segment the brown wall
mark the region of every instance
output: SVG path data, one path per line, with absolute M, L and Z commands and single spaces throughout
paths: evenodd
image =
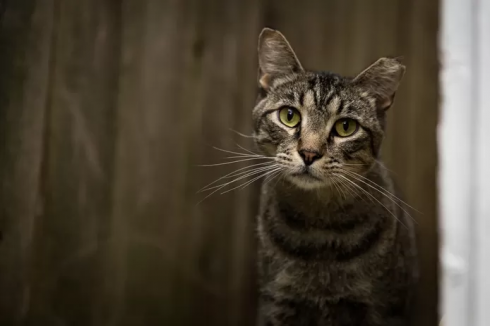
M 6 2 L 6 9 L 1 18 L 0 39 L 0 325 L 77 325 L 84 326 L 139 325 L 253 325 L 255 300 L 254 217 L 256 212 L 258 184 L 195 204 L 204 197 L 196 191 L 231 169 L 196 167 L 200 164 L 221 162 L 224 155 L 210 146 L 236 150 L 235 141 L 251 149 L 251 143 L 228 130 L 250 132 L 250 114 L 255 98 L 256 64 L 255 52 L 257 35 L 263 26 L 278 28 L 286 34 L 305 67 L 354 74 L 382 55 L 404 55 L 408 71 L 390 116 L 384 156 L 409 203 L 424 213 L 414 215 L 418 220 L 422 267 L 417 325 L 436 325 L 437 282 L 436 191 L 437 54 L 438 0 L 332 0 L 328 1 L 244 0 L 131 0 L 19 0 Z

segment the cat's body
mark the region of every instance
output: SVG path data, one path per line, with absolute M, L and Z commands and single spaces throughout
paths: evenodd
M 258 221 L 261 324 L 269 326 L 338 326 L 405 325 L 409 316 L 410 296 L 416 281 L 416 255 L 412 223 L 401 202 L 395 198 L 392 182 L 378 158 L 384 127 L 384 111 L 391 106 L 398 82 L 403 74 L 404 67 L 393 59 L 382 59 L 353 79 L 328 74 L 305 72 L 285 38 L 278 32 L 266 29 L 261 35 L 259 43 L 259 81 L 262 92 L 254 111 L 255 133 L 256 143 L 263 153 L 275 158 L 282 175 L 278 180 L 264 183 L 262 187 L 260 211 Z
M 404 325 L 408 317 L 408 305 L 416 274 L 411 221 L 400 208 L 369 187 L 364 188 L 399 218 L 399 222 L 389 215 L 381 205 L 368 196 L 354 197 L 349 201 L 335 199 L 322 201 L 329 194 L 314 193 L 310 196 L 289 190 L 287 185 L 275 185 L 271 182 L 263 186 L 259 222 L 260 251 L 259 256 L 261 287 L 261 311 L 272 325 L 346 325 Z M 370 173 L 376 178 L 383 180 L 377 175 L 382 168 L 377 168 Z M 392 188 L 388 185 L 383 185 L 387 190 Z

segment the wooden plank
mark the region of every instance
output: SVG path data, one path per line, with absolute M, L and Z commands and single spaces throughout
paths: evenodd
M 161 133 L 157 130 L 158 123 L 164 123 L 171 128 L 174 124 L 174 110 L 159 113 L 154 101 L 162 92 L 155 88 L 161 84 L 162 80 L 153 80 L 158 83 L 153 85 L 146 75 L 148 71 L 142 64 L 147 59 L 155 65 L 156 54 L 162 54 L 163 46 L 159 41 L 153 48 L 146 35 L 147 29 L 146 20 L 149 14 L 150 3 L 146 1 L 124 1 L 122 9 L 121 60 L 118 101 L 116 150 L 112 220 L 112 228 L 117 241 L 112 249 L 113 259 L 119 291 L 117 302 L 121 309 L 113 324 L 120 325 L 131 325 L 137 323 L 149 324 L 165 316 L 168 303 L 158 290 L 164 285 L 162 280 L 154 277 L 159 273 L 162 279 L 168 278 L 168 272 L 173 262 L 165 260 L 168 256 L 168 248 L 161 246 L 161 240 L 155 235 L 159 233 L 165 238 L 163 221 L 155 214 L 159 212 L 172 212 L 174 208 L 168 199 L 172 195 L 168 192 L 160 193 L 158 200 L 153 188 L 161 184 L 173 189 L 173 178 L 164 181 L 156 169 L 159 164 L 162 168 L 168 168 L 157 146 L 161 146 L 165 151 L 167 143 L 158 144 L 156 140 Z M 157 302 L 162 303 L 162 312 L 159 312 L 156 306 Z M 159 76 L 164 77 L 166 72 L 159 72 Z M 154 282 L 151 289 L 149 281 Z M 164 61 L 168 56 L 162 56 Z
M 234 2 L 215 2 L 204 5 L 197 1 L 171 3 L 153 2 L 145 3 L 127 3 L 124 10 L 123 59 L 119 121 L 121 134 L 118 139 L 117 182 L 115 198 L 114 219 L 119 225 L 125 225 L 126 251 L 121 249 L 122 268 L 127 270 L 124 301 L 128 307 L 120 322 L 131 324 L 135 321 L 171 320 L 174 324 L 185 324 L 204 319 L 212 323 L 224 323 L 226 319 L 227 289 L 231 275 L 231 228 L 233 221 L 234 197 L 218 207 L 216 199 L 211 198 L 196 208 L 198 197 L 194 194 L 210 175 L 195 166 L 222 156 L 209 147 L 203 148 L 203 142 L 230 147 L 230 140 L 223 141 L 223 135 L 232 135 L 227 129 L 233 125 L 234 84 L 236 57 L 223 50 L 233 49 L 236 42 L 232 23 Z M 207 127 L 201 136 L 201 124 Z M 163 308 L 157 302 L 169 302 Z M 221 90 L 222 95 L 217 96 L 216 90 Z
M 367 67 L 371 63 L 378 59 L 371 57 L 371 54 L 377 31 L 374 18 L 376 7 L 367 1 L 359 0 L 355 0 L 351 2 L 351 7 L 349 11 L 349 17 L 351 17 L 345 27 L 342 34 L 346 41 L 343 49 L 337 50 L 343 52 L 345 59 L 343 70 L 339 72 L 348 76 L 355 76 Z
M 409 97 L 406 109 L 409 115 L 405 121 L 399 121 L 406 126 L 406 136 L 407 164 L 405 172 L 405 189 L 408 201 L 424 214 L 411 214 L 417 217 L 418 245 L 420 269 L 421 275 L 416 297 L 417 309 L 413 321 L 414 325 L 435 325 L 439 322 L 437 301 L 438 295 L 438 241 L 437 212 L 437 190 L 436 185 L 437 151 L 436 135 L 438 118 L 438 96 L 439 92 L 438 83 L 439 73 L 437 35 L 439 27 L 439 6 L 438 1 L 417 0 L 412 2 L 412 7 L 410 11 L 409 32 L 406 43 L 410 48 L 407 58 L 407 63 L 411 71 L 407 73 L 406 88 Z
M 257 1 L 246 5 L 239 1 L 216 1 L 211 5 L 207 5 L 203 12 L 205 26 L 203 38 L 204 54 L 202 60 L 203 68 L 200 83 L 202 102 L 200 108 L 202 139 L 197 138 L 192 142 L 200 144 L 196 159 L 213 163 L 222 162 L 226 154 L 212 150 L 210 144 L 229 150 L 241 150 L 235 144 L 236 140 L 243 144 L 229 129 L 233 128 L 246 133 L 250 128 L 250 114 L 255 99 L 256 71 L 255 58 L 256 40 L 259 30 L 257 23 Z M 203 283 L 208 287 L 207 292 L 195 287 L 193 306 L 200 316 L 208 318 L 209 322 L 216 325 L 241 324 L 248 324 L 255 318 L 240 308 L 247 304 L 242 302 L 251 286 L 249 276 L 255 269 L 254 262 L 246 258 L 250 253 L 253 230 L 254 213 L 249 204 L 250 194 L 257 190 L 257 186 L 235 191 L 222 196 L 212 196 L 199 205 L 201 222 L 195 221 L 201 229 L 199 233 L 195 233 L 197 248 L 188 248 L 189 258 Z M 245 166 L 239 165 L 233 167 L 200 168 L 194 178 L 201 181 L 201 187 L 228 171 Z M 241 28 L 247 26 L 246 34 L 241 34 Z M 208 172 L 213 174 L 213 178 L 205 177 Z M 235 229 L 236 224 L 245 228 L 239 230 Z M 247 42 L 244 49 L 241 39 Z M 254 308 L 248 304 L 247 310 Z M 218 305 L 224 310 L 217 310 Z
M 257 287 L 255 278 L 257 265 L 256 260 L 256 226 L 255 219 L 258 209 L 257 193 L 260 185 L 256 183 L 241 191 L 235 192 L 235 206 L 232 212 L 233 217 L 231 230 L 232 234 L 231 252 L 232 264 L 229 272 L 231 276 L 228 288 L 227 297 L 232 303 L 228 319 L 225 324 L 241 326 L 254 325 L 256 320 L 254 312 L 256 303 Z M 235 65 L 236 76 L 241 76 L 234 79 L 234 89 L 233 96 L 230 102 L 235 111 L 232 123 L 232 128 L 248 135 L 252 133 L 251 113 L 254 106 L 256 97 L 257 61 L 256 53 L 257 37 L 261 29 L 260 19 L 263 11 L 261 0 L 255 0 L 249 2 L 237 1 L 235 12 L 235 31 L 233 36 L 238 40 L 236 52 Z M 245 138 L 235 135 L 235 142 L 255 152 L 252 138 Z
M 29 261 L 31 257 L 31 251 L 36 245 L 33 241 L 33 233 L 42 203 L 42 197 L 40 193 L 41 179 L 41 169 L 43 158 L 45 112 L 50 74 L 51 49 L 53 24 L 53 1 L 2 1 L 0 11 L 0 162 L 0 325 L 22 325 L 29 310 L 32 286 L 29 282 Z
M 397 47 L 399 35 L 398 26 L 398 10 L 400 6 L 400 0 L 377 0 L 374 21 L 375 31 L 372 37 L 372 54 L 373 60 L 383 56 L 401 56 L 405 55 Z M 382 160 L 391 171 L 394 165 L 394 155 L 390 154 L 396 150 L 396 145 L 395 131 L 397 127 L 395 118 L 399 113 L 398 111 L 407 109 L 403 105 L 404 94 L 406 93 L 405 80 L 402 80 L 400 88 L 398 92 L 393 106 L 387 114 L 387 124 L 381 154 Z M 391 172 L 396 179 L 400 178 L 396 172 Z
M 31 286 L 30 299 L 26 323 L 34 325 L 42 324 L 103 325 L 113 312 L 107 283 L 110 279 L 105 276 L 104 255 L 110 242 L 109 216 L 112 181 L 114 119 L 119 49 L 118 38 L 118 6 L 116 2 L 95 0 L 80 2 L 59 2 L 56 7 L 53 61 L 46 125 L 46 147 L 44 155 L 43 186 L 44 205 L 41 213 L 37 216 L 33 244 L 30 277 Z

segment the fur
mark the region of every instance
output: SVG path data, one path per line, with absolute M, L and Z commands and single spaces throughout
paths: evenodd
M 260 94 L 253 112 L 255 142 L 263 154 L 272 157 L 282 168 L 279 181 L 263 183 L 258 221 L 260 292 L 260 324 L 269 326 L 350 325 L 405 325 L 409 318 L 411 292 L 417 279 L 416 253 L 412 222 L 401 202 L 393 197 L 394 185 L 378 157 L 384 134 L 386 110 L 392 105 L 397 88 L 405 70 L 399 59 L 381 58 L 354 78 L 344 77 L 333 73 L 308 71 L 303 68 L 288 42 L 280 32 L 265 28 L 259 38 L 259 71 L 258 82 Z M 294 108 L 301 116 L 301 123 L 293 128 L 281 123 L 278 112 L 284 108 Z M 356 132 L 346 138 L 335 133 L 335 124 L 342 119 L 352 119 L 359 125 Z M 308 166 L 301 152 L 314 153 L 316 160 Z

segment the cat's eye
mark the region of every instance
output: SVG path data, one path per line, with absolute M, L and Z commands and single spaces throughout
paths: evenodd
M 341 119 L 335 123 L 335 131 L 338 136 L 343 137 L 347 137 L 353 135 L 358 129 L 358 124 L 355 120 L 349 119 Z
M 286 108 L 282 108 L 279 112 L 279 120 L 285 125 L 291 128 L 295 127 L 299 124 L 301 120 L 301 116 L 299 112 L 295 109 L 290 107 L 284 107 Z

